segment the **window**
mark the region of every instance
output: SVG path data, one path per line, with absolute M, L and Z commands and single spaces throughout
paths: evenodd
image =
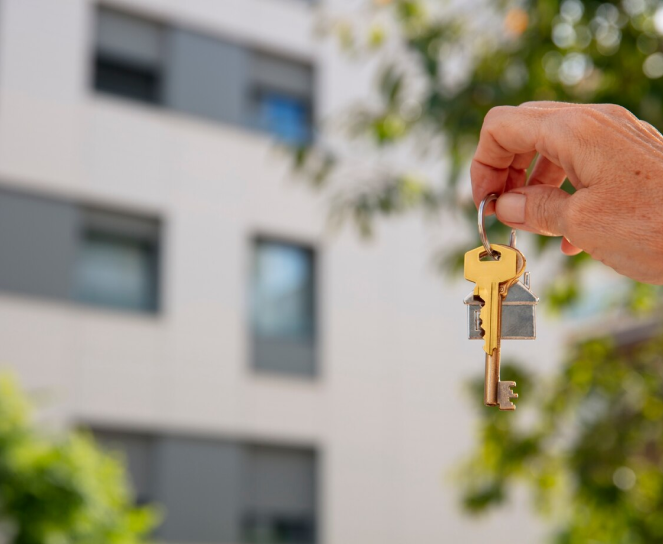
M 317 455 L 314 449 L 243 443 L 234 441 L 98 429 L 92 434 L 102 447 L 122 456 L 138 503 L 155 503 L 163 507 L 166 515 L 154 535 L 159 541 L 199 543 L 220 542 L 243 542 L 247 544 L 315 544 L 317 519 Z
M 245 468 L 243 490 L 244 499 L 242 537 L 247 544 L 277 543 L 298 544 L 314 544 L 316 540 L 316 464 L 315 453 L 311 450 L 258 445 L 246 446 L 244 464 Z
M 300 99 L 275 92 L 264 92 L 260 99 L 261 117 L 267 131 L 276 136 L 280 140 L 290 144 L 302 144 L 309 140 L 309 114 L 307 104 Z
M 315 375 L 315 340 L 316 332 L 315 277 L 314 254 L 310 248 L 277 241 L 259 239 L 254 244 L 251 278 L 251 310 L 253 345 L 253 366 L 261 370 L 308 375 Z
M 74 300 L 82 303 L 134 311 L 153 312 L 158 310 L 159 275 L 158 266 L 160 227 L 159 220 L 98 210 L 63 200 L 46 198 L 0 189 L 0 252 L 5 258 L 0 268 L 0 289 L 11 292 L 60 300 Z
M 158 253 L 158 222 L 151 220 L 88 209 L 82 211 L 82 224 L 74 278 L 74 299 L 89 304 L 131 310 L 154 312 L 158 309 L 157 275 Z
M 302 144 L 311 140 L 313 112 L 313 69 L 309 64 L 256 51 L 229 41 L 169 25 L 162 25 L 136 16 L 106 8 L 99 8 L 97 12 L 94 86 L 97 91 L 162 106 L 202 118 L 264 131 L 289 144 Z
M 249 106 L 257 127 L 270 133 L 280 140 L 290 144 L 302 144 L 311 140 L 313 80 L 312 68 L 305 64 L 261 53 L 254 52 L 251 57 L 250 84 L 254 103 Z
M 94 85 L 97 90 L 145 102 L 159 104 L 162 100 L 164 77 L 164 30 L 161 25 L 105 8 L 100 8 L 97 13 L 96 43 Z

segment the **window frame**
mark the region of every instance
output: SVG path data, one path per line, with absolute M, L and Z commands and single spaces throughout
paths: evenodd
M 246 367 L 251 375 L 264 376 L 291 380 L 316 381 L 323 378 L 322 344 L 323 340 L 322 333 L 324 329 L 321 322 L 322 316 L 322 276 L 321 272 L 322 252 L 321 245 L 313 240 L 300 237 L 275 234 L 270 234 L 260 231 L 249 235 L 246 252 L 245 280 L 246 290 L 245 303 L 246 357 Z M 312 346 L 312 358 L 310 372 L 301 372 L 285 371 L 260 367 L 256 363 L 256 339 L 260 337 L 255 334 L 253 326 L 252 292 L 253 286 L 252 267 L 256 249 L 260 243 L 271 243 L 302 248 L 310 253 L 312 266 L 312 301 L 313 331 L 310 339 Z
M 160 217 L 146 214 L 138 214 L 80 202 L 73 202 L 79 216 L 76 251 L 72 267 L 72 290 L 70 298 L 73 303 L 89 308 L 131 315 L 156 316 L 162 313 L 163 305 L 163 249 L 164 223 Z M 134 308 L 97 303 L 81 298 L 76 281 L 77 269 L 86 238 L 90 233 L 93 237 L 131 241 L 140 246 L 152 246 L 147 248 L 152 254 L 148 256 L 151 303 L 147 308 Z M 144 223 L 136 228 L 130 225 L 132 221 Z M 142 228 L 143 232 L 136 232 Z
M 170 110 L 164 103 L 164 85 L 166 80 L 169 57 L 168 30 L 171 25 L 167 19 L 156 14 L 126 6 L 118 6 L 103 1 L 90 5 L 90 11 L 88 20 L 89 36 L 88 42 L 87 83 L 88 92 L 94 97 L 99 96 L 128 103 L 137 106 Z M 162 52 L 161 65 L 157 71 L 147 63 L 126 56 L 105 51 L 99 48 L 98 37 L 98 21 L 100 14 L 104 10 L 117 13 L 127 17 L 141 20 L 160 27 Z M 145 100 L 99 89 L 97 85 L 97 65 L 99 57 L 108 62 L 127 64 L 136 69 L 156 72 L 157 85 L 156 100 L 152 101 Z
M 176 22 L 160 14 L 128 6 L 117 6 L 103 1 L 92 5 L 90 17 L 90 33 L 88 53 L 87 89 L 92 98 L 100 97 L 111 100 L 117 100 L 133 107 L 155 108 L 163 113 L 190 118 L 273 138 L 287 145 L 310 145 L 315 143 L 318 95 L 318 80 L 319 66 L 316 58 L 301 54 L 292 54 L 282 51 L 274 51 L 253 40 L 242 40 L 226 33 L 212 31 L 200 25 Z M 168 104 L 166 89 L 172 53 L 170 34 L 171 30 L 181 30 L 214 40 L 234 45 L 245 50 L 249 57 L 267 55 L 287 63 L 305 65 L 311 72 L 311 92 L 299 94 L 277 86 L 256 85 L 250 74 L 250 59 L 246 77 L 242 85 L 245 98 L 240 120 L 220 120 L 210 115 L 188 113 Z M 104 9 L 149 22 L 162 27 L 163 33 L 163 50 L 162 65 L 156 76 L 159 81 L 158 87 L 158 99 L 154 102 L 98 89 L 96 85 L 97 71 L 97 59 L 106 57 L 109 62 L 121 61 L 132 64 L 131 60 L 121 56 L 100 52 L 97 41 L 96 22 L 100 11 Z M 306 137 L 303 141 L 293 143 L 281 140 L 277 134 L 259 125 L 255 107 L 259 104 L 258 95 L 266 92 L 271 92 L 295 99 L 301 97 L 305 110 L 307 124 Z M 319 0 L 294 0 L 312 6 Z M 141 68 L 141 62 L 134 62 L 135 68 Z
M 256 473 L 251 473 L 250 469 L 258 466 L 251 462 L 260 451 L 310 456 L 312 464 L 311 479 L 312 493 L 311 513 L 305 521 L 309 523 L 308 531 L 312 539 L 305 544 L 320 544 L 324 517 L 321 499 L 322 495 L 325 457 L 323 448 L 315 442 L 297 442 L 278 440 L 246 439 L 221 433 L 192 433 L 183 428 L 169 430 L 110 424 L 92 419 L 75 422 L 75 429 L 91 436 L 106 454 L 128 455 L 122 448 L 103 447 L 111 443 L 122 444 L 122 439 L 139 439 L 145 442 L 147 454 L 153 463 L 146 474 L 147 501 L 137 501 L 136 504 L 158 504 L 163 498 L 163 487 L 159 484 L 160 473 L 159 469 L 161 456 L 164 450 L 159 450 L 171 440 L 183 443 L 197 444 L 202 442 L 236 448 L 240 458 L 240 466 L 237 472 L 237 487 L 235 495 L 235 513 L 234 526 L 241 538 L 245 536 L 252 519 L 276 518 L 273 512 L 255 514 L 249 506 L 253 496 L 251 484 L 255 482 Z M 126 464 L 126 474 L 134 493 L 137 492 L 130 467 Z M 152 535 L 157 538 L 163 529 L 163 525 L 158 525 Z M 304 517 L 287 519 L 288 516 L 280 516 L 289 521 L 299 521 Z M 134 494 L 134 500 L 140 498 Z

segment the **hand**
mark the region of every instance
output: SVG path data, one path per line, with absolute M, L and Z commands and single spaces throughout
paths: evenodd
M 494 206 L 498 219 L 511 227 L 550 236 L 563 236 L 561 250 L 570 256 L 584 251 L 624 275 L 642 282 L 663 284 L 663 136 L 655 128 L 617 105 L 580 105 L 550 102 L 530 102 L 517 107 L 495 107 L 486 115 L 471 169 L 473 196 L 477 206 L 486 195 L 493 193 L 500 195 Z M 566 177 L 577 190 L 572 196 L 559 188 Z M 528 181 L 526 171 L 537 152 L 539 156 Z

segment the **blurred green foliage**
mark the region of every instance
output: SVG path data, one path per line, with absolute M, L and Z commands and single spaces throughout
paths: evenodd
M 52 436 L 36 429 L 32 419 L 28 401 L 10 375 L 0 373 L 0 541 L 21 544 L 142 544 L 157 521 L 157 514 L 152 508 L 135 507 L 127 482 L 123 464 L 120 460 L 101 452 L 90 436 L 73 432 L 62 436 Z
M 359 11 L 333 18 L 327 24 L 350 56 L 378 59 L 379 69 L 371 100 L 353 107 L 342 126 L 346 148 L 324 141 L 297 153 L 297 165 L 315 185 L 333 194 L 332 217 L 353 221 L 363 236 L 371 234 L 379 218 L 406 213 L 447 214 L 475 231 L 476 210 L 460 180 L 468 181 L 467 169 L 485 114 L 496 105 L 514 105 L 533 100 L 618 103 L 661 130 L 663 124 L 663 0 L 488 0 L 481 3 L 434 0 L 374 0 Z M 553 523 L 552 540 L 558 543 L 646 544 L 663 542 L 663 341 L 650 334 L 629 347 L 608 339 L 590 339 L 573 346 L 553 379 L 534 378 L 520 367 L 504 365 L 503 375 L 516 381 L 526 408 L 511 415 L 482 407 L 477 448 L 460 470 L 459 482 L 466 511 L 479 514 L 506 501 L 514 484 L 525 483 L 533 490 L 537 511 L 550 517 Z M 543 298 L 547 309 L 568 310 L 580 301 L 582 272 L 590 258 L 584 254 L 561 261 L 559 270 L 550 270 Z M 632 282 L 617 302 L 623 315 L 660 310 L 661 289 Z M 391 163 L 399 147 L 419 153 L 422 162 L 444 166 L 424 170 L 443 173 L 428 178 L 404 163 Z M 460 271 L 463 252 L 479 243 L 460 239 L 464 229 L 459 227 L 459 248 L 437 256 L 447 271 Z M 360 145 L 366 162 L 351 156 L 357 178 L 349 184 L 343 156 Z M 507 230 L 496 221 L 488 226 L 492 240 L 507 240 Z M 549 249 L 552 238 L 538 237 L 533 245 L 541 252 Z M 475 383 L 474 402 L 482 397 L 483 379 Z
M 331 18 L 326 25 L 350 56 L 378 59 L 379 66 L 371 100 L 352 107 L 339 124 L 335 118 L 327 124 L 343 126 L 342 135 L 354 145 L 370 146 L 372 153 L 365 153 L 365 163 L 353 156 L 353 170 L 358 173 L 354 184 L 348 184 L 342 149 L 325 143 L 296 151 L 296 164 L 316 188 L 324 187 L 332 196 L 331 216 L 335 226 L 349 220 L 363 236 L 371 236 L 380 217 L 422 212 L 429 216 L 444 213 L 473 224 L 477 213 L 460 180 L 467 180 L 467 169 L 485 114 L 496 105 L 514 105 L 533 100 L 618 103 L 659 128 L 663 128 L 663 15 L 661 0 L 497 0 L 467 3 L 436 0 L 367 0 L 364 10 Z M 577 300 L 577 285 L 586 255 L 562 260 L 548 300 L 559 307 Z M 427 177 L 414 167 L 392 164 L 390 159 L 403 144 L 420 153 L 422 162 L 444 164 L 441 175 Z M 456 252 L 443 252 L 435 259 L 446 271 L 457 272 L 467 241 L 460 240 Z M 506 229 L 497 222 L 487 225 L 493 240 L 507 240 Z M 558 243 L 555 239 L 539 236 L 535 245 L 541 252 Z M 375 168 L 376 160 L 386 163 L 386 168 Z
M 472 457 L 465 461 L 459 471 L 458 480 L 466 510 L 477 513 L 506 501 L 515 483 L 523 483 L 531 489 L 537 511 L 551 519 L 554 527 L 552 542 L 560 544 L 611 543 L 650 544 L 663 542 L 663 382 L 663 335 L 654 340 L 632 345 L 617 345 L 611 339 L 594 339 L 582 342 L 572 348 L 557 377 L 547 380 L 527 374 L 521 367 L 505 366 L 504 373 L 518 382 L 518 389 L 526 398 L 537 399 L 528 409 L 535 411 L 536 418 L 524 411 L 507 415 L 493 410 L 483 410 L 478 446 Z M 477 398 L 482 398 L 483 380 L 472 385 Z

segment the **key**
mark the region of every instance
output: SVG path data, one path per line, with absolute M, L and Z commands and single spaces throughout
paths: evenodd
M 526 266 L 526 259 L 522 253 L 518 250 L 517 255 L 517 273 L 514 278 L 505 282 L 500 285 L 500 311 L 499 334 L 498 346 L 492 356 L 494 360 L 489 362 L 487 358 L 491 356 L 486 355 L 486 370 L 490 369 L 493 372 L 492 381 L 497 384 L 497 404 L 501 411 L 512 411 L 517 408 L 511 401 L 512 398 L 518 398 L 518 394 L 513 391 L 516 386 L 516 382 L 512 381 L 500 381 L 501 338 L 501 301 L 506 297 L 511 286 L 515 284 L 523 273 Z M 516 243 L 516 231 L 512 229 L 509 247 L 515 249 Z M 484 391 L 484 398 L 486 396 Z
M 487 361 L 490 356 L 486 355 L 486 368 L 491 370 L 493 374 L 492 379 L 492 383 L 496 383 L 497 387 L 496 400 L 501 411 L 512 411 L 517 408 L 511 401 L 512 398 L 518 398 L 518 394 L 512 390 L 516 386 L 516 382 L 512 381 L 500 381 L 501 342 L 502 334 L 501 330 L 502 320 L 502 300 L 506 297 L 511 286 L 515 284 L 523 273 L 526 266 L 526 260 L 520 251 L 518 251 L 517 260 L 517 274 L 513 279 L 500 284 L 500 320 L 498 325 L 499 329 L 499 336 L 497 349 L 493 353 L 493 361 Z M 515 237 L 512 232 L 512 240 L 509 247 L 515 249 Z
M 516 283 L 525 270 L 526 264 L 526 260 L 523 254 L 519 251 L 517 251 L 517 274 L 513 279 L 503 283 L 500 287 L 500 292 L 504 298 L 506 297 L 509 289 L 512 285 Z M 516 249 L 517 237 L 516 230 L 512 229 L 510 237 L 510 241 L 509 246 L 511 248 Z
M 521 252 L 517 250 L 517 272 L 515 277 L 510 280 L 508 280 L 500 285 L 500 294 L 502 295 L 502 299 L 506 297 L 511 286 L 515 284 L 523 274 L 525 270 L 526 264 L 526 260 L 524 256 Z M 516 249 L 512 244 L 510 248 Z
M 480 312 L 481 325 L 484 332 L 484 350 L 488 355 L 492 354 L 498 344 L 499 336 L 498 328 L 500 315 L 500 284 L 517 278 L 518 268 L 518 250 L 507 246 L 494 245 L 490 247 L 499 254 L 499 260 L 480 260 L 486 253 L 483 246 L 470 251 L 465 254 L 465 278 L 475 284 L 474 295 L 479 297 L 484 303 Z
M 497 245 L 490 247 L 500 255 L 499 260 L 482 261 L 481 257 L 487 254 L 482 246 L 465 254 L 465 277 L 476 284 L 474 293 L 484 302 L 480 313 L 481 327 L 484 331 L 485 373 L 484 403 L 489 406 L 499 405 L 500 410 L 514 410 L 515 406 L 509 399 L 518 397 L 512 390 L 516 382 L 500 382 L 500 347 L 501 325 L 501 300 L 506 296 L 508 289 L 525 270 L 525 257 L 515 248 Z

